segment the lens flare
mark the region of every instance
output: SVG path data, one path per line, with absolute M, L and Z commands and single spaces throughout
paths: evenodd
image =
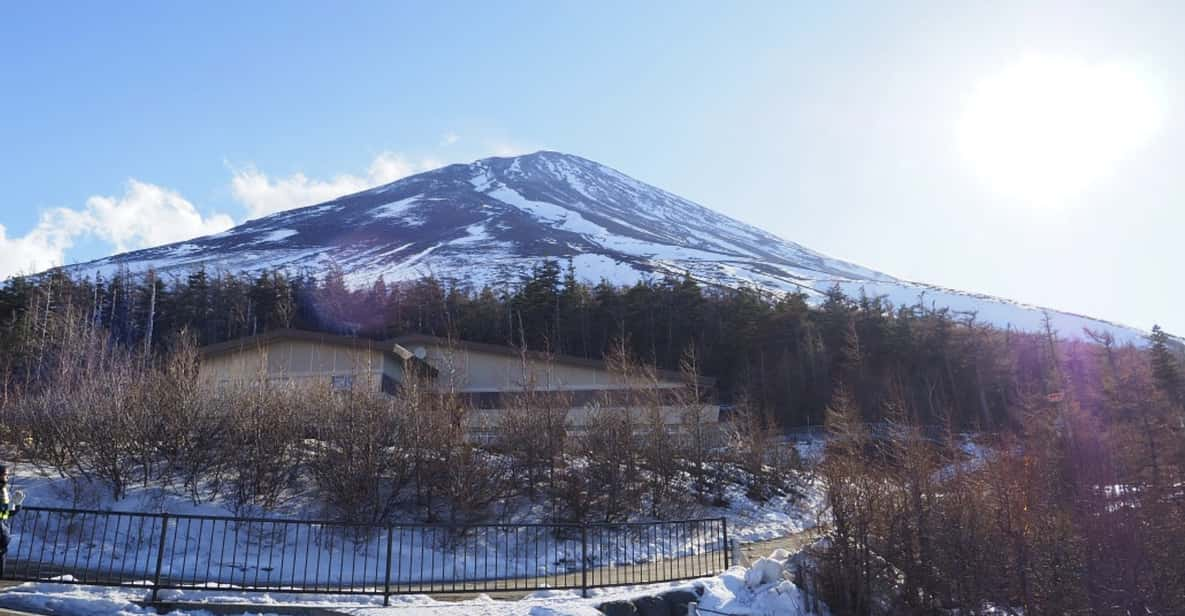
M 1031 56 L 980 82 L 969 97 L 959 122 L 959 147 L 973 170 L 993 190 L 1035 206 L 1056 207 L 1067 205 L 1115 173 L 1121 164 L 1153 141 L 1163 126 L 1166 105 L 1156 79 L 1138 67 L 1113 63 L 1093 64 L 1068 58 Z

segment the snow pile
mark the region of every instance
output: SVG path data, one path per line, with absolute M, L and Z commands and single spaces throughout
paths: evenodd
M 708 614 L 721 614 L 756 616 L 795 616 L 811 614 L 829 615 L 827 608 L 820 603 L 818 611 L 810 611 L 812 602 L 805 592 L 789 580 L 785 567 L 786 561 L 773 558 L 764 558 L 757 561 L 752 568 L 733 567 L 721 575 L 702 581 L 703 594 L 699 605 Z
M 784 550 L 779 550 L 769 557 L 761 558 L 752 564 L 745 575 L 745 584 L 748 589 L 755 590 L 765 585 L 775 583 L 781 580 L 785 564 L 785 560 L 788 556 Z

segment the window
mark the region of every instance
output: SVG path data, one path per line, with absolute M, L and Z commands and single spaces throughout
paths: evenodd
M 381 379 L 381 388 L 384 393 L 393 396 L 397 395 L 399 386 L 398 382 L 389 375 L 384 374 Z
M 331 386 L 334 391 L 342 391 L 352 389 L 353 379 L 352 375 L 334 375 L 332 377 Z

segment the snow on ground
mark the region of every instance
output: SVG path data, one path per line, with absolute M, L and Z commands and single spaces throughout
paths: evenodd
M 204 591 L 160 591 L 159 600 L 175 604 L 232 604 L 243 609 L 242 614 L 273 614 L 279 611 L 278 606 L 320 607 L 355 616 L 405 616 L 417 614 L 439 616 L 601 616 L 596 606 L 609 601 L 626 601 L 645 596 L 655 596 L 671 590 L 688 590 L 700 593 L 699 605 L 716 613 L 751 616 L 796 616 L 806 614 L 807 598 L 801 590 L 780 576 L 754 579 L 753 570 L 737 566 L 718 576 L 691 581 L 592 590 L 586 599 L 577 591 L 538 591 L 518 600 L 497 600 L 483 594 L 463 601 L 440 601 L 424 595 L 391 596 L 391 606 L 383 607 L 381 597 L 346 597 L 330 595 Z M 146 599 L 147 591 L 140 589 L 91 587 L 74 584 L 67 578 L 59 582 L 25 583 L 0 594 L 0 607 L 85 616 L 95 615 L 138 616 L 156 613 L 135 603 Z M 212 612 L 200 608 L 171 611 L 172 616 L 205 616 Z
M 976 435 L 968 433 L 958 435 L 957 447 L 962 457 L 939 469 L 933 475 L 934 480 L 941 482 L 949 480 L 961 473 L 970 473 L 983 468 L 994 454 L 993 450 L 989 447 L 976 442 Z
M 576 255 L 570 259 L 577 274 L 580 279 L 596 285 L 604 279 L 612 284 L 625 286 L 637 282 L 640 278 L 638 271 L 628 263 L 616 260 L 608 256 L 590 253 Z
M 794 429 L 787 432 L 779 439 L 782 446 L 793 447 L 803 464 L 808 468 L 812 468 L 822 460 L 827 441 L 826 431 L 820 426 L 813 426 Z
M 801 487 L 802 494 L 779 494 L 764 502 L 757 502 L 748 497 L 740 485 L 731 485 L 725 493 L 731 504 L 724 514 L 728 520 L 730 537 L 742 543 L 771 540 L 811 529 L 825 521 L 820 519 L 826 507 L 826 494 L 824 484 L 817 478 L 804 479 Z
M 170 524 L 162 574 L 189 584 L 260 584 L 281 588 L 300 582 L 322 586 L 339 584 L 381 586 L 386 552 L 386 533 L 353 538 L 329 527 L 242 525 L 177 518 Z M 460 539 L 449 538 L 441 530 L 401 527 L 395 535 L 392 582 L 395 586 L 462 579 L 547 578 L 546 584 L 579 570 L 581 549 L 579 537 L 556 536 L 549 528 L 495 529 L 476 531 Z M 60 565 L 59 571 L 83 571 L 116 567 L 123 575 L 150 576 L 155 559 L 160 520 L 148 518 L 111 522 L 100 516 L 81 516 L 68 522 L 75 536 L 89 539 L 58 542 L 64 517 L 28 510 L 15 518 L 10 559 Z M 68 481 L 24 464 L 12 465 L 14 487 L 28 494 L 24 505 L 138 512 L 168 512 L 175 515 L 233 515 L 224 502 L 195 504 L 177 494 L 157 488 L 133 488 L 125 499 L 114 503 L 97 485 L 80 488 Z M 825 494 L 819 481 L 804 477 L 797 493 L 776 495 L 762 503 L 749 498 L 740 484 L 730 485 L 725 494 L 730 503 L 728 509 L 710 508 L 686 512 L 686 517 L 727 517 L 730 538 L 743 543 L 773 539 L 796 533 L 818 524 Z M 647 526 L 590 532 L 588 557 L 595 567 L 643 563 L 654 557 L 669 558 L 709 553 L 709 562 L 722 553 L 718 527 L 718 523 L 690 530 L 686 526 L 653 534 Z M 306 502 L 264 514 L 291 519 L 319 518 L 315 503 Z M 541 520 L 538 503 L 520 503 L 504 517 L 516 524 Z
M 927 307 L 948 308 L 954 313 L 975 314 L 978 323 L 989 323 L 1001 328 L 1009 328 L 1032 332 L 1044 331 L 1044 319 L 1048 316 L 1054 329 L 1062 336 L 1068 338 L 1083 338 L 1084 327 L 1096 332 L 1106 332 L 1112 334 L 1118 344 L 1144 345 L 1147 333 L 1139 329 L 1087 316 L 1035 306 L 997 297 L 942 288 L 937 286 L 900 281 L 836 280 L 819 279 L 813 284 L 816 291 L 823 292 L 836 283 L 849 297 L 858 297 L 863 291 L 868 297 L 883 296 L 898 306 L 912 305 L 920 301 Z
M 158 614 L 155 610 L 133 603 L 147 598 L 145 592 L 118 588 L 108 588 L 62 583 L 25 583 L 0 593 L 0 607 L 37 613 L 66 614 L 73 616 L 144 616 Z M 173 616 L 214 616 L 211 612 L 204 610 L 171 611 Z
M 124 512 L 167 512 L 177 515 L 235 516 L 228 503 L 220 500 L 195 504 L 188 498 L 171 490 L 138 486 L 129 487 L 127 497 L 114 502 L 101 486 L 93 484 L 80 487 L 55 473 L 26 463 L 9 463 L 9 469 L 13 476 L 11 488 L 26 492 L 26 506 L 96 509 Z M 686 512 L 683 518 L 728 518 L 729 536 L 743 542 L 760 541 L 794 534 L 814 527 L 818 522 L 818 514 L 825 509 L 825 488 L 818 479 L 805 473 L 798 485 L 799 493 L 778 494 L 763 502 L 747 496 L 743 485 L 731 483 L 725 492 L 729 505 L 725 507 L 708 507 Z M 263 513 L 285 519 L 322 519 L 315 503 L 297 499 L 281 510 Z M 541 521 L 548 508 L 537 503 L 521 503 L 504 516 L 507 523 L 528 523 Z M 821 440 L 816 439 L 806 446 L 812 449 L 821 449 Z M 419 521 L 408 518 L 405 522 L 414 523 Z

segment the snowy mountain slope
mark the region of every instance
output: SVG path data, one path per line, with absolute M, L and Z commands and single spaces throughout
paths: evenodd
M 236 272 L 279 268 L 317 274 L 337 263 L 353 285 L 366 285 L 381 276 L 389 282 L 431 276 L 476 286 L 514 282 L 542 260 L 571 261 L 581 279 L 626 284 L 671 273 L 688 273 L 704 283 L 731 286 L 753 286 L 774 292 L 803 291 L 815 300 L 836 284 L 850 294 L 886 295 L 897 304 L 919 301 L 960 311 L 977 311 L 980 320 L 1025 329 L 1038 329 L 1046 310 L 1005 300 L 904 281 L 864 267 L 834 259 L 634 179 L 601 164 L 572 155 L 545 151 L 511 158 L 488 158 L 469 164 L 454 164 L 324 203 L 248 221 L 224 233 L 114 256 L 74 267 L 80 272 L 110 274 L 120 268 L 179 272 L 198 267 Z M 1119 341 L 1137 341 L 1145 334 L 1138 330 L 1074 314 L 1048 310 L 1055 327 L 1065 335 L 1080 335 L 1083 327 L 1112 332 Z

